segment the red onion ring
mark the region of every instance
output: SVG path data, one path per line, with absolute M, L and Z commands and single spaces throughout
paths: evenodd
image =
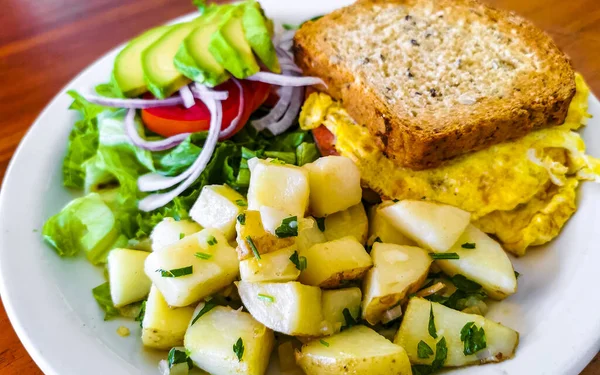
M 160 107 L 178 105 L 183 103 L 183 99 L 179 96 L 172 97 L 164 99 L 125 99 L 101 97 L 93 95 L 86 95 L 85 98 L 88 102 L 108 107 L 113 107 L 131 109 L 142 109 Z
M 240 120 L 244 112 L 245 107 L 244 90 L 242 85 L 237 79 L 232 77 L 231 78 L 239 90 L 239 101 L 238 112 L 235 118 L 231 122 L 226 129 L 222 130 L 219 135 L 219 139 L 223 139 L 228 137 L 235 131 Z
M 149 141 L 142 138 L 136 129 L 135 118 L 136 110 L 131 108 L 130 107 L 125 117 L 124 125 L 126 134 L 132 143 L 136 146 L 140 148 L 152 151 L 160 151 L 170 149 L 178 145 L 186 139 L 191 133 L 186 133 L 180 134 L 156 141 Z
M 304 91 L 304 87 L 296 87 L 293 91 L 292 97 L 289 105 L 283 117 L 276 122 L 271 124 L 266 127 L 274 135 L 278 135 L 283 133 L 293 125 L 294 121 L 298 115 L 303 101 Z
M 183 102 L 183 104 L 185 108 L 189 108 L 195 105 L 195 101 L 194 96 L 192 92 L 188 86 L 186 86 L 188 85 L 184 86 L 179 90 L 179 94 Z
M 255 81 L 282 86 L 288 86 L 297 87 L 314 85 L 321 84 L 326 86 L 325 82 L 321 78 L 313 77 L 301 77 L 278 74 L 267 72 L 259 72 L 255 74 L 246 78 L 246 80 Z
M 280 88 L 280 96 L 278 101 L 276 104 L 267 115 L 259 119 L 252 121 L 251 124 L 256 130 L 260 131 L 265 129 L 268 125 L 281 119 L 286 112 L 289 106 L 292 96 L 294 88 L 290 86 L 285 86 Z

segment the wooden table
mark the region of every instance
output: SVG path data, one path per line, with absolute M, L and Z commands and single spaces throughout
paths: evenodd
M 125 41 L 145 29 L 194 10 L 190 0 L 4 0 L 0 17 L 0 107 L 0 181 L 16 147 L 30 125 L 39 113 L 55 94 L 80 71 L 113 47 Z M 552 35 L 559 46 L 572 57 L 574 66 L 583 73 L 595 93 L 600 95 L 600 6 L 597 0 L 486 0 L 491 4 L 516 11 L 529 18 Z M 0 303 L 0 374 L 42 374 L 22 346 L 14 332 Z M 597 357 L 582 374 L 589 375 L 600 374 L 600 363 Z

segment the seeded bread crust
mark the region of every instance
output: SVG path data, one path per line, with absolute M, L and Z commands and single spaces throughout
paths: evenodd
M 324 91 L 342 103 L 357 123 L 367 127 L 387 156 L 398 164 L 414 169 L 432 168 L 453 157 L 521 137 L 536 129 L 562 124 L 575 91 L 574 71 L 567 56 L 559 50 L 549 36 L 528 21 L 512 13 L 491 8 L 473 0 L 360 0 L 351 6 L 335 11 L 316 21 L 306 23 L 295 33 L 294 48 L 296 61 L 306 75 L 321 77 L 329 86 Z

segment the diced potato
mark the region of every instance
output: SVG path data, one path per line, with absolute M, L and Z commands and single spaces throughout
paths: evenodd
M 382 213 L 380 209 L 381 204 L 370 206 L 368 214 L 369 224 L 368 240 L 367 243 L 371 247 L 378 237 L 381 242 L 402 245 L 407 245 L 412 246 L 416 244 L 411 240 L 400 232 L 397 228 L 392 225 L 389 221 Z
M 225 375 L 263 375 L 269 363 L 270 355 L 274 345 L 274 336 L 273 332 L 257 321 L 248 313 L 231 309 L 230 307 L 216 306 L 201 317 L 189 327 L 185 335 L 185 347 L 190 353 L 190 357 L 196 366 L 212 374 Z M 238 358 L 232 347 L 241 339 L 244 349 L 241 359 Z M 205 306 L 201 302 L 194 316 Z
M 265 205 L 291 214 L 300 218 L 304 216 L 308 206 L 309 192 L 309 185 L 308 174 L 305 169 L 291 165 L 284 165 L 265 160 L 261 160 L 257 158 L 253 158 L 248 161 L 248 165 L 251 172 L 250 184 L 248 191 L 248 210 L 258 210 Z
M 145 306 L 145 313 L 142 322 L 142 341 L 145 346 L 157 349 L 169 349 L 172 347 L 182 345 L 185 333 L 188 325 L 192 318 L 194 308 L 190 307 L 172 308 L 168 305 L 158 288 L 152 286 L 148 299 Z
M 318 217 L 324 217 L 333 213 L 347 209 L 361 202 L 362 196 L 362 189 L 360 183 L 360 172 L 358 168 L 351 159 L 340 156 L 327 156 L 320 158 L 313 162 L 303 166 L 308 172 L 310 187 L 310 211 L 313 216 Z
M 294 263 L 289 258 L 297 251 L 292 248 L 288 248 L 268 253 L 262 255 L 260 260 L 253 257 L 240 261 L 240 279 L 249 282 L 278 282 L 293 281 L 297 279 L 300 274 L 300 272 Z
M 237 249 L 239 260 L 243 260 L 255 257 L 252 247 L 252 243 L 260 255 L 279 250 L 294 247 L 296 242 L 296 237 L 280 238 L 266 231 L 263 226 L 260 213 L 257 211 L 249 211 L 245 212 L 245 220 L 243 225 L 239 221 L 236 225 L 237 233 Z M 248 237 L 252 238 L 250 244 Z
M 316 287 L 303 285 L 298 282 L 276 283 L 250 283 L 241 280 L 238 284 L 238 291 L 245 306 L 255 319 L 274 331 L 296 336 L 321 336 L 321 328 L 323 319 L 321 309 L 321 289 Z
M 457 253 L 461 259 L 451 260 L 437 260 L 436 262 L 443 271 L 450 276 L 460 274 L 480 284 L 490 297 L 499 300 L 515 293 L 517 289 L 517 281 L 512 264 L 506 253 L 498 243 L 473 225 L 469 225 L 463 234 L 456 243 L 449 251 Z
M 373 265 L 371 258 L 363 246 L 353 237 L 349 236 L 344 238 L 319 244 L 314 245 L 307 250 L 301 252 L 300 255 L 306 257 L 307 261 L 306 269 L 302 271 L 298 280 L 304 284 L 329 288 L 339 287 L 343 281 L 360 279 Z
M 165 249 L 151 254 L 146 260 L 145 269 L 146 273 L 161 292 L 170 306 L 186 306 L 198 301 L 227 286 L 235 280 L 239 273 L 239 263 L 236 252 L 228 243 L 224 235 L 216 229 L 205 229 L 200 232 L 186 237 Z M 191 273 L 181 276 L 168 274 L 192 267 Z
M 333 241 L 344 237 L 351 236 L 355 237 L 361 244 L 366 244 L 369 225 L 366 213 L 362 202 L 343 211 L 337 212 L 326 217 L 325 220 L 325 229 L 324 233 L 327 241 Z
M 379 243 L 374 243 L 371 253 L 373 260 L 374 266 L 367 274 L 363 283 L 363 293 L 362 316 L 366 321 L 373 325 L 381 321 L 385 312 L 400 303 L 408 294 L 416 292 L 426 279 L 432 260 L 426 251 L 418 247 Z
M 276 229 L 280 227 L 284 219 L 294 216 L 294 215 L 281 210 L 266 206 L 261 206 L 259 211 L 264 229 L 271 234 L 276 235 Z
M 227 185 L 208 185 L 203 187 L 199 197 L 190 210 L 190 217 L 205 228 L 214 228 L 220 230 L 229 239 L 235 238 L 235 225 L 237 216 L 245 210 L 247 205 L 246 200 L 242 195 Z
M 371 329 L 364 326 L 356 326 L 337 334 L 320 340 L 314 340 L 307 344 L 303 345 L 301 351 L 296 353 L 297 362 L 307 374 L 312 375 L 351 374 L 356 375 L 412 375 L 411 366 L 406 352 L 402 347 L 392 343 Z
M 304 375 L 304 373 L 301 369 L 296 363 L 295 356 L 295 350 L 294 343 L 291 339 L 279 344 L 277 349 L 279 362 L 279 370 L 286 375 L 293 374 Z
M 317 223 L 315 219 L 310 216 L 299 220 L 299 231 L 296 243 L 299 252 L 303 252 L 312 246 L 319 243 L 323 243 L 327 241 L 327 240 L 324 234 L 318 227 Z
M 427 358 L 419 358 L 417 348 L 419 343 L 422 339 L 431 348 L 435 350 L 436 343 L 442 336 L 446 339 L 447 351 L 447 356 L 444 366 L 452 367 L 491 362 L 497 362 L 513 357 L 520 335 L 515 331 L 500 324 L 487 319 L 479 315 L 467 314 L 418 297 L 412 297 L 409 302 L 399 330 L 394 340 L 395 343 L 403 347 L 407 352 L 412 363 L 419 364 L 431 364 L 434 356 Z M 464 355 L 464 344 L 461 340 L 461 331 L 468 322 L 472 322 L 479 328 L 484 328 L 487 347 L 478 353 L 468 355 Z M 428 331 L 431 305 L 433 308 L 434 321 L 438 336 L 437 340 L 431 337 Z
M 409 200 L 405 200 L 391 204 L 387 204 L 381 207 L 382 214 L 399 230 L 408 237 L 424 248 L 440 252 L 445 252 L 452 247 L 465 230 L 470 222 L 470 213 L 452 206 L 423 201 Z
M 108 256 L 108 270 L 111 295 L 112 300 L 115 307 L 121 307 L 131 303 L 143 300 L 148 294 L 151 286 L 151 282 L 144 272 L 144 264 L 146 259 L 150 253 L 138 250 L 120 249 L 112 249 Z
M 153 228 L 150 238 L 152 242 L 152 250 L 155 251 L 161 250 L 179 241 L 182 236 L 186 236 L 201 231 L 202 227 L 198 224 L 189 220 L 181 220 L 177 221 L 172 218 L 168 217 L 165 218 Z
M 356 322 L 359 318 L 362 295 L 360 288 L 353 287 L 351 288 L 333 290 L 326 290 L 322 291 L 322 305 L 323 317 L 327 325 L 327 333 L 331 334 L 339 332 L 343 326 L 347 325 L 347 322 L 343 312 L 347 308 L 352 317 Z

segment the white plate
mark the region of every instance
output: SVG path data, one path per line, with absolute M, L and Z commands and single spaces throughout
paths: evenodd
M 68 133 L 76 118 L 75 114 L 67 109 L 71 101 L 64 89 L 44 110 L 21 143 L 9 167 L 0 196 L 0 290 L 6 310 L 19 337 L 33 358 L 46 374 L 74 375 L 113 374 L 157 374 L 157 360 L 166 354 L 143 350 L 139 339 L 140 329 L 137 323 L 123 320 L 106 322 L 91 293 L 91 289 L 103 282 L 102 269 L 92 267 L 85 259 L 60 259 L 42 240 L 39 232 L 46 218 L 59 211 L 74 195 L 62 187 L 61 162 L 67 142 Z M 515 359 L 498 364 L 457 370 L 452 374 L 578 374 L 600 349 L 600 300 L 596 289 L 600 256 L 597 235 L 600 213 L 600 186 L 586 182 L 580 190 L 579 209 L 557 240 L 542 249 L 531 250 L 525 258 L 515 260 L 515 267 L 521 274 L 518 293 L 505 301 L 493 306 L 488 316 L 518 330 L 522 335 Z M 300 2 L 263 0 L 267 14 L 283 22 L 297 22 L 329 11 L 351 1 L 345 0 L 334 1 L 306 0 Z M 67 88 L 87 88 L 108 79 L 116 50 L 99 60 L 70 83 Z M 595 117 L 584 131 L 590 153 L 600 157 L 600 102 L 591 96 L 590 111 Z M 119 325 L 129 326 L 133 334 L 123 339 L 115 333 Z

